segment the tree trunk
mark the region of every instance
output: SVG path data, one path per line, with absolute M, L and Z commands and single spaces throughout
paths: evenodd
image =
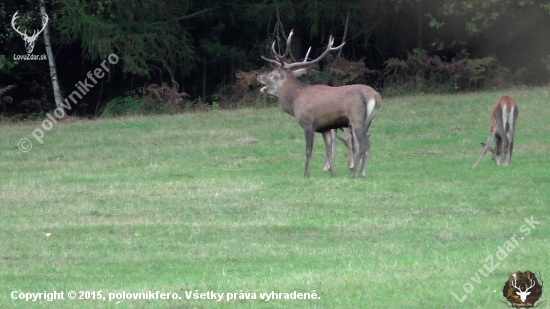
M 422 45 L 423 27 L 423 13 L 422 2 L 418 2 L 417 5 L 417 32 L 418 30 L 417 37 L 417 47 L 420 49 L 422 49 Z
M 305 51 L 303 49 L 304 34 L 302 30 L 302 28 L 299 24 L 295 24 L 292 28 L 293 32 L 292 43 L 290 47 L 290 52 L 293 59 L 294 57 L 295 61 L 301 61 L 305 55 Z
M 203 67 L 202 86 L 202 92 L 203 100 L 207 99 L 206 98 L 207 77 L 207 61 L 206 57 L 204 57 L 203 62 Z
M 347 34 L 349 21 L 350 15 L 350 9 L 348 8 L 347 16 L 346 19 L 344 32 L 342 40 L 342 42 L 345 42 Z M 337 58 L 339 60 L 341 59 L 341 55 L 343 47 L 338 51 Z
M 60 90 L 57 74 L 54 55 L 51 46 L 50 37 L 49 26 L 47 23 L 44 30 L 45 47 L 49 65 L 51 79 L 56 107 L 62 109 L 62 102 L 63 102 Z M 42 18 L 46 15 L 45 4 L 45 0 L 39 0 L 40 10 L 40 14 Z

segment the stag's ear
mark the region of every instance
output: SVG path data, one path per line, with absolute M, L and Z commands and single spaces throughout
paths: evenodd
M 279 76 L 282 77 L 286 77 L 286 73 L 285 72 L 282 68 L 278 67 L 276 69 L 277 71 Z
M 303 74 L 307 72 L 307 69 L 305 68 L 301 68 L 303 69 L 300 69 L 293 71 L 292 72 L 295 77 L 299 77 L 303 75 Z

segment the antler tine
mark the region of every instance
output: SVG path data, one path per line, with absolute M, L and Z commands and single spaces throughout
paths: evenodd
M 514 281 L 513 279 L 511 283 L 512 287 L 513 287 L 521 291 L 522 290 L 515 285 L 516 279 L 514 279 Z
M 279 61 L 267 58 L 262 55 L 261 54 L 261 58 L 280 67 L 281 67 L 282 64 Z
M 287 39 L 285 51 L 286 52 L 282 55 L 277 54 L 274 47 L 275 46 L 275 42 L 273 42 L 272 47 L 274 54 L 276 57 L 284 67 L 285 62 L 285 58 L 289 55 L 290 51 L 291 40 L 293 35 L 293 30 L 291 30 Z
M 530 289 L 535 286 L 536 283 L 535 282 L 533 279 L 529 279 L 530 283 L 530 284 L 529 288 L 526 284 L 526 288 L 525 292 L 526 292 Z M 523 292 L 520 288 L 515 285 L 516 280 L 513 280 L 512 282 L 512 286 L 517 289 L 521 292 Z
M 36 37 L 41 33 L 43 32 L 46 26 L 49 19 L 47 15 L 48 14 L 44 14 L 45 20 L 46 18 L 45 22 L 42 23 L 43 25 L 42 29 L 37 33 L 35 35 L 36 30 L 32 32 L 34 33 L 33 34 L 32 37 Z
M 15 24 L 16 19 L 20 16 L 16 16 L 18 15 L 18 11 L 15 11 L 17 12 L 13 15 L 11 23 L 12 24 L 12 28 L 18 33 L 23 36 L 24 35 L 26 35 L 26 33 L 21 33 L 19 30 L 19 25 L 16 29 Z
M 285 59 L 288 55 L 290 52 L 290 47 L 291 39 L 293 34 L 293 30 L 292 29 L 287 39 L 285 51 L 283 55 L 281 55 L 277 52 L 275 48 L 276 42 L 274 41 L 271 46 L 273 56 L 277 59 L 276 60 L 267 58 L 262 55 L 261 57 L 265 60 L 278 66 L 278 67 L 282 67 L 285 66 Z
M 311 51 L 311 45 L 308 49 L 308 50 L 304 59 L 305 62 L 307 59 L 308 59 L 310 51 Z
M 307 66 L 310 65 L 317 63 L 327 56 L 330 52 L 341 49 L 345 44 L 345 42 L 344 42 L 340 45 L 336 47 L 333 47 L 334 41 L 334 37 L 330 35 L 329 39 L 329 43 L 327 47 L 323 53 L 318 57 L 315 59 L 311 61 L 307 61 L 311 47 L 309 48 L 305 58 L 304 61 L 296 63 L 288 64 L 285 65 L 285 67 L 290 69 Z

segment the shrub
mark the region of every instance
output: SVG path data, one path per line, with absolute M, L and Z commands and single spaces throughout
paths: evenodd
M 416 54 L 408 54 L 407 60 L 390 59 L 384 63 L 386 66 L 382 73 L 381 82 L 384 94 L 389 95 L 397 95 L 418 92 L 444 93 L 457 91 L 474 90 L 489 87 L 507 88 L 513 85 L 512 76 L 507 68 L 501 66 L 493 55 L 478 59 L 472 59 L 458 56 L 448 61 L 444 61 L 438 56 L 427 56 L 423 51 Z
M 113 117 L 125 115 L 130 115 L 171 114 L 175 114 L 182 111 L 184 107 L 184 99 L 188 95 L 183 92 L 178 92 L 177 84 L 171 87 L 166 83 L 162 83 L 161 85 L 155 84 L 146 85 L 137 89 L 138 94 L 121 97 L 116 98 L 107 103 L 100 113 L 101 117 Z

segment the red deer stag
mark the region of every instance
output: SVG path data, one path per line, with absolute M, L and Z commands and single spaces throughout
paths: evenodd
M 304 176 L 308 177 L 310 173 L 310 163 L 315 132 L 322 133 L 325 144 L 331 175 L 335 176 L 332 153 L 332 146 L 335 142 L 332 137 L 331 130 L 333 129 L 349 127 L 352 133 L 354 144 L 357 148 L 353 153 L 353 166 L 350 173 L 350 177 L 354 177 L 360 161 L 361 163 L 361 177 L 366 177 L 366 164 L 370 143 L 367 131 L 381 103 L 380 95 L 370 87 L 363 85 L 352 85 L 337 87 L 332 87 L 324 85 L 308 85 L 296 79 L 305 72 L 305 67 L 317 63 L 330 53 L 343 47 L 344 43 L 333 48 L 334 38 L 330 36 L 328 46 L 318 58 L 308 62 L 308 58 L 311 48 L 307 51 L 305 59 L 301 62 L 287 64 L 284 59 L 289 55 L 291 39 L 294 32 L 290 32 L 286 44 L 286 51 L 282 56 L 275 51 L 275 41 L 272 45 L 272 50 L 275 60 L 262 56 L 263 59 L 276 65 L 276 68 L 257 77 L 258 82 L 262 84 L 261 92 L 266 92 L 279 98 L 283 110 L 296 118 L 300 126 L 304 129 L 306 144 L 306 162 Z
M 519 112 L 516 101 L 511 96 L 501 96 L 496 102 L 490 114 L 491 118 L 490 127 L 490 134 L 486 143 L 480 143 L 484 148 L 475 164 L 471 167 L 477 167 L 483 157 L 486 153 L 488 151 L 492 153 L 492 158 L 497 166 L 510 166 L 514 143 L 514 136 L 516 128 L 516 122 Z M 490 147 L 494 138 L 496 138 L 496 144 L 495 148 Z

